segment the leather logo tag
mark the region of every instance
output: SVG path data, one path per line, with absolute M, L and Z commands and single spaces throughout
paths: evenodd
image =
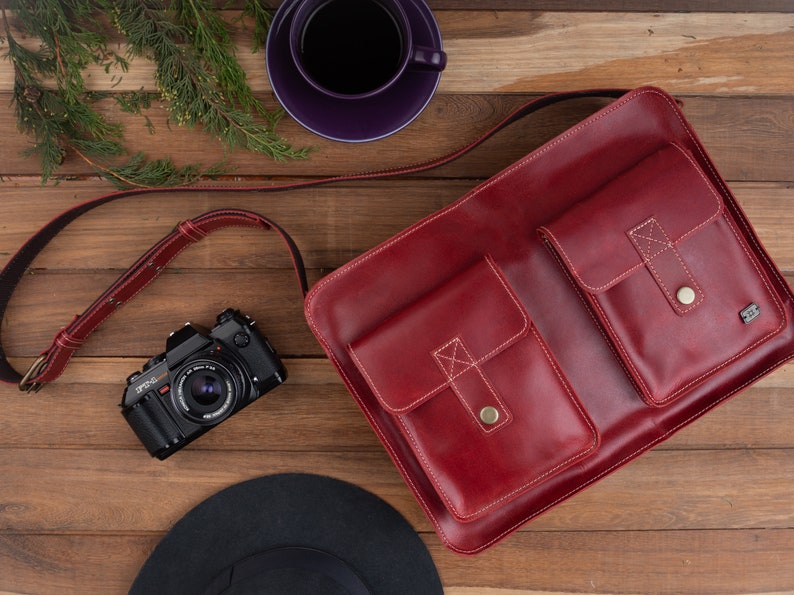
M 745 324 L 748 324 L 760 316 L 761 313 L 760 308 L 756 303 L 751 303 L 740 312 L 740 316 Z

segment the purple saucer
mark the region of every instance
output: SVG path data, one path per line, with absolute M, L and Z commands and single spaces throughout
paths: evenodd
M 290 51 L 289 30 L 293 14 L 300 0 L 285 0 L 278 9 L 271 24 L 266 47 L 266 65 L 271 86 L 283 108 L 299 123 L 309 130 L 328 139 L 349 142 L 361 142 L 377 140 L 400 130 L 416 118 L 428 104 L 439 83 L 441 71 L 423 70 L 407 70 L 395 84 L 377 96 L 364 98 L 337 99 L 324 94 L 305 81 L 293 64 Z M 422 0 L 403 0 L 403 7 L 410 23 L 414 44 L 441 49 L 442 45 L 439 29 L 432 12 Z

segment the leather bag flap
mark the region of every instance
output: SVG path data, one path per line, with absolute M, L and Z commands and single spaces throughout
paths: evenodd
M 586 199 L 576 204 L 558 219 L 540 229 L 541 236 L 550 242 L 580 286 L 589 293 L 597 294 L 607 290 L 642 268 L 656 257 L 681 242 L 720 217 L 723 207 L 720 196 L 692 157 L 677 145 L 669 144 L 614 179 Z
M 377 328 L 351 344 L 349 348 L 357 367 L 384 408 L 394 415 L 405 414 L 439 393 L 468 371 L 492 358 L 526 335 L 531 323 L 523 307 L 492 259 L 486 257 L 389 318 Z

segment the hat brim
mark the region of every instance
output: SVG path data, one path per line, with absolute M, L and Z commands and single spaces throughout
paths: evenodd
M 226 488 L 195 507 L 173 526 L 143 565 L 130 590 L 130 594 L 185 593 L 250 593 L 298 595 L 302 593 L 360 593 L 364 587 L 376 595 L 441 594 L 443 590 L 435 565 L 424 543 L 406 520 L 391 506 L 373 494 L 352 484 L 328 477 L 306 474 L 279 474 L 254 479 Z

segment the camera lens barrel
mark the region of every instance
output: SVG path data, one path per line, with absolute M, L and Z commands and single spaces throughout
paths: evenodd
M 173 404 L 177 411 L 191 421 L 200 425 L 215 425 L 232 414 L 243 393 L 242 373 L 234 363 L 223 361 L 219 358 L 203 356 L 188 362 L 175 374 L 172 389 Z

